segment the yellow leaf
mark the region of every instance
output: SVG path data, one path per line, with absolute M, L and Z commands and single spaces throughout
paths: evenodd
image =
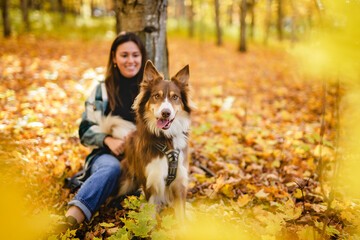
M 328 147 L 319 145 L 317 145 L 314 150 L 314 156 L 319 157 L 320 157 L 320 155 L 323 157 L 331 157 L 333 155 L 333 151 Z
M 216 183 L 212 186 L 215 191 L 215 192 L 219 192 L 219 190 L 223 187 L 224 183 L 223 177 L 221 174 L 220 177 L 216 179 Z
M 249 190 L 257 191 L 255 190 L 257 190 L 256 186 L 255 186 L 251 184 L 248 184 L 246 185 Z
M 266 193 L 265 194 L 264 189 L 262 189 L 256 193 L 255 196 L 258 198 L 266 198 L 269 194 L 270 193 Z
M 251 199 L 250 198 L 248 194 L 247 194 L 243 195 L 244 196 L 238 198 L 237 202 L 240 207 L 243 207 L 249 203 Z
M 53 170 L 54 175 L 61 175 L 64 171 L 66 166 L 64 161 L 58 161 L 54 164 L 56 164 Z
M 276 160 L 272 162 L 271 166 L 277 168 L 279 168 L 281 164 L 279 160 Z
M 229 184 L 225 184 L 221 189 L 221 192 L 225 195 L 230 198 L 232 198 L 236 195 L 235 194 L 233 191 L 233 186 Z
M 302 193 L 301 189 L 296 189 L 296 191 L 293 195 L 295 198 L 299 199 L 303 197 L 303 193 Z M 304 195 L 305 197 L 305 193 L 304 191 Z
M 286 216 L 284 218 L 288 220 L 293 219 L 291 220 L 295 220 L 297 219 L 301 216 L 302 212 L 302 208 L 301 207 L 297 207 L 293 208 L 295 207 L 286 206 L 286 207 L 284 211 L 284 212 Z
M 214 178 L 207 178 L 206 175 L 200 174 L 194 174 L 194 176 L 198 182 L 203 183 L 207 182 L 208 183 L 212 183 L 214 180 Z
M 192 182 L 189 182 L 188 187 L 190 189 L 196 186 L 196 183 L 194 181 L 190 181 Z

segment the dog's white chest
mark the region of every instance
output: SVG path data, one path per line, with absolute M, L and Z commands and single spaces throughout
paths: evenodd
M 161 202 L 163 203 L 168 202 L 168 196 L 166 185 L 166 179 L 168 175 L 168 162 L 166 157 L 164 157 L 155 159 L 149 164 L 146 166 L 145 171 L 147 181 L 146 182 L 146 188 L 148 189 L 153 188 L 154 193 L 149 201 L 152 204 L 157 204 Z M 180 151 L 178 162 L 177 173 L 174 182 L 180 181 L 184 183 L 182 184 L 187 184 L 187 170 L 183 165 L 184 159 L 184 155 L 182 151 Z

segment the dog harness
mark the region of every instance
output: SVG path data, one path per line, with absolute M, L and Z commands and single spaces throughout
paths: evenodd
M 177 169 L 178 165 L 178 159 L 180 151 L 178 150 L 174 150 L 168 149 L 166 145 L 161 143 L 156 143 L 155 146 L 158 150 L 162 152 L 166 156 L 168 163 L 168 175 L 166 179 L 166 186 L 168 186 L 175 180 L 176 176 Z

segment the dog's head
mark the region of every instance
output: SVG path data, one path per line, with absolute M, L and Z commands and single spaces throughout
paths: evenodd
M 152 133 L 158 136 L 162 133 L 166 136 L 169 137 L 178 135 L 188 131 L 190 124 L 191 102 L 189 94 L 189 66 L 187 65 L 169 80 L 165 80 L 162 74 L 159 73 L 151 61 L 147 61 L 145 65 L 143 79 L 140 87 L 140 91 L 134 103 L 133 108 L 136 112 L 139 121 L 143 121 Z

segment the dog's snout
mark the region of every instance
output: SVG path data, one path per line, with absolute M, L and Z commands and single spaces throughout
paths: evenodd
M 162 110 L 161 113 L 162 117 L 165 118 L 169 118 L 169 117 L 171 113 L 170 109 L 166 108 Z

